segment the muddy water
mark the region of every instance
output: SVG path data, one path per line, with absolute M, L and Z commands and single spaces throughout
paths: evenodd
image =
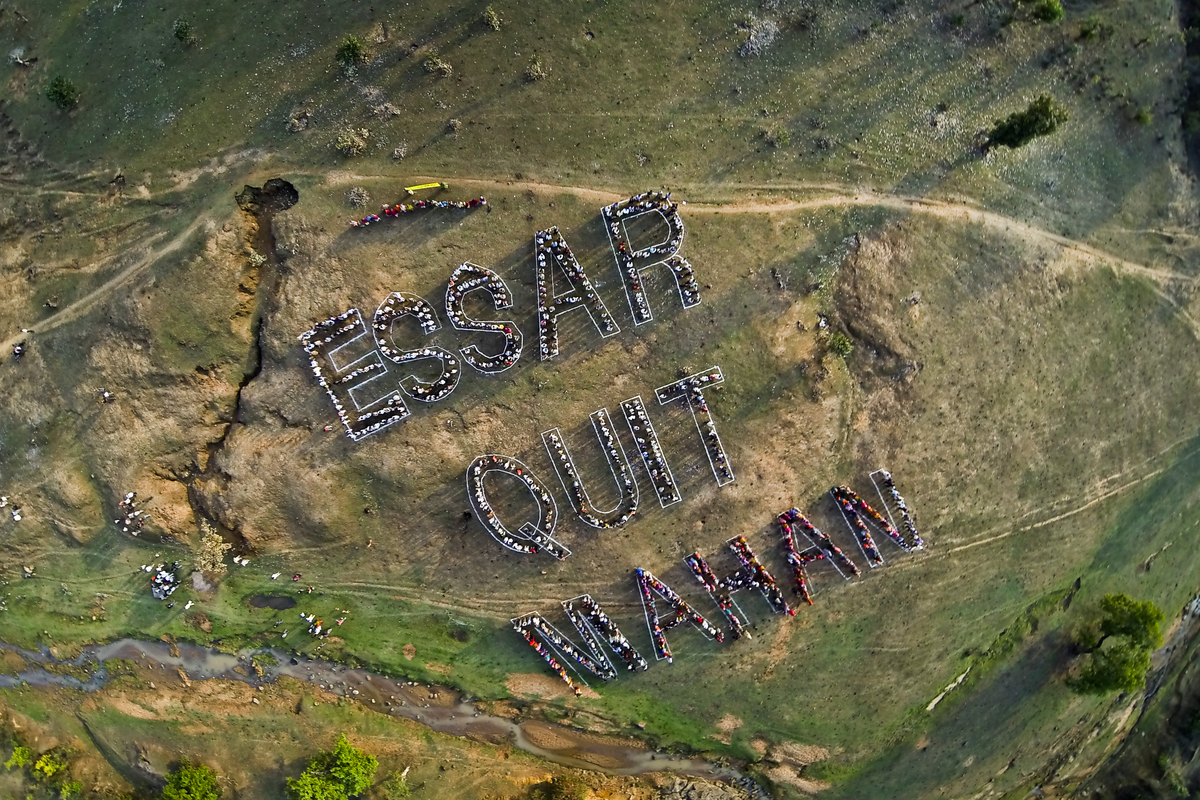
M 275 649 L 247 651 L 232 655 L 193 645 L 122 639 L 106 645 L 87 647 L 79 657 L 68 661 L 55 660 L 45 647 L 33 652 L 0 643 L 0 647 L 18 653 L 36 666 L 15 676 L 0 675 L 0 689 L 22 685 L 57 686 L 96 692 L 110 679 L 102 662 L 115 657 L 163 668 L 182 668 L 192 681 L 210 679 L 236 680 L 252 684 L 268 683 L 284 676 L 311 683 L 337 695 L 351 698 L 382 713 L 408 718 L 443 733 L 496 743 L 511 741 L 520 749 L 561 765 L 623 775 L 662 771 L 739 783 L 750 781 L 742 773 L 697 759 L 677 757 L 557 725 L 535 721 L 517 722 L 483 713 L 452 689 L 403 681 L 318 659 L 296 658 Z M 263 665 L 263 677 L 248 677 L 236 668 L 252 673 L 251 656 L 258 653 L 270 653 L 278 663 L 273 666 Z M 88 666 L 92 675 L 85 681 L 70 675 L 57 674 L 45 668 L 53 665 Z

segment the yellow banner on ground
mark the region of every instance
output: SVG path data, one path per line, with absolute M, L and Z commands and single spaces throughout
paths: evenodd
M 416 191 L 420 190 L 438 188 L 448 188 L 448 184 L 444 182 L 433 182 L 409 187 L 405 187 L 405 191 L 411 194 Z

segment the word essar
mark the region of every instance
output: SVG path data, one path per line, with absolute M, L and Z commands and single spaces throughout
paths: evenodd
M 484 375 L 494 375 L 515 366 L 522 356 L 524 336 L 514 320 L 477 320 L 464 313 L 464 298 L 475 291 L 488 294 L 495 311 L 512 309 L 511 293 L 503 278 L 493 271 L 466 261 L 451 274 L 445 291 L 444 312 L 455 330 L 496 336 L 494 352 L 487 353 L 473 343 L 454 352 L 436 345 L 405 349 L 393 345 L 393 326 L 416 324 L 421 335 L 431 335 L 442 327 L 436 308 L 424 298 L 407 292 L 392 292 L 378 305 L 369 327 L 356 307 L 314 325 L 299 337 L 316 380 L 326 391 L 350 438 L 356 442 L 412 415 L 405 398 L 433 404 L 448 397 L 459 384 L 462 363 Z M 685 234 L 678 207 L 665 192 L 647 192 L 602 208 L 602 217 L 636 327 L 654 319 L 642 284 L 645 271 L 661 266 L 673 277 L 684 309 L 700 304 L 698 285 L 691 265 L 678 254 Z M 559 354 L 559 322 L 563 315 L 582 307 L 603 338 L 615 335 L 621 329 L 557 227 L 534 234 L 534 256 L 537 300 L 537 348 L 541 361 L 551 360 Z M 636 230 L 665 228 L 666 236 L 657 243 L 633 249 L 628 226 L 637 219 Z M 414 364 L 436 361 L 441 369 L 434 381 L 421 380 L 411 371 Z

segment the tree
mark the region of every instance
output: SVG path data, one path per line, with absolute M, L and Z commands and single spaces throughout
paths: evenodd
M 1068 687 L 1080 694 L 1106 694 L 1112 691 L 1134 692 L 1142 687 L 1151 662 L 1150 650 L 1123 639 L 1116 642 L 1106 649 L 1092 653 L 1089 662 L 1076 677 L 1068 680 Z
M 1157 649 L 1162 643 L 1161 625 L 1165 618 L 1163 612 L 1151 601 L 1137 601 L 1124 594 L 1108 594 L 1101 600 L 1100 607 L 1104 615 L 1100 623 L 1101 637 L 1095 649 L 1099 648 L 1108 637 L 1121 636 L 1128 638 L 1131 643 L 1150 651 Z
M 1162 645 L 1161 626 L 1165 618 L 1163 612 L 1151 601 L 1138 601 L 1124 594 L 1107 594 L 1100 601 L 1101 618 L 1091 623 L 1077 635 L 1077 641 L 1088 654 L 1088 661 L 1077 676 L 1068 680 L 1068 686 L 1074 691 L 1085 694 L 1103 694 L 1113 691 L 1134 691 L 1142 687 L 1151 663 L 1151 652 Z
M 371 786 L 378 764 L 377 759 L 350 744 L 343 733 L 337 741 L 332 751 L 320 753 L 313 758 L 305 772 L 297 779 L 288 779 L 288 792 L 294 800 L 342 800 L 362 794 Z
M 1038 0 L 1033 9 L 1033 13 L 1034 17 L 1041 21 L 1048 22 L 1059 22 L 1065 18 L 1065 12 L 1061 4 L 1061 0 Z
M 349 743 L 345 735 L 341 734 L 332 752 L 328 754 L 328 772 L 336 780 L 342 784 L 349 796 L 360 795 L 370 787 L 379 763 L 375 757 L 356 748 Z
M 56 748 L 46 752 L 39 757 L 33 766 L 34 777 L 42 782 L 49 783 L 66 771 L 69 765 L 67 754 L 60 749 Z
M 179 18 L 174 21 L 172 28 L 173 34 L 177 40 L 186 45 L 194 44 L 195 38 L 193 27 L 190 22 L 183 18 Z
M 162 792 L 162 800 L 219 800 L 221 794 L 214 771 L 204 765 L 193 765 L 188 759 L 181 759 L 179 768 L 169 775 L 167 783 Z
M 68 79 L 60 75 L 51 80 L 45 91 L 46 96 L 60 108 L 64 110 L 68 110 L 77 104 L 80 93 L 76 86 Z
M 1043 94 L 1032 102 L 1026 110 L 1012 113 L 1005 120 L 998 120 L 988 134 L 988 146 L 1004 145 L 1014 149 L 1027 143 L 1036 137 L 1050 134 L 1070 118 L 1067 111 L 1050 96 Z
M 348 800 L 348 796 L 344 788 L 339 784 L 315 772 L 309 768 L 298 778 L 287 778 L 288 795 L 294 800 Z
M 364 43 L 356 36 L 352 34 L 348 34 L 342 41 L 337 49 L 336 56 L 337 61 L 345 67 L 348 67 L 366 60 L 366 49 Z
M 202 572 L 215 576 L 223 575 L 228 570 L 224 562 L 224 556 L 233 547 L 205 520 L 201 520 L 200 529 L 202 534 L 200 551 L 196 560 L 196 567 Z
M 853 350 L 853 342 L 848 336 L 840 332 L 836 332 L 830 337 L 829 344 L 829 350 L 843 359 L 849 356 Z
M 499 31 L 502 26 L 502 20 L 492 5 L 488 5 L 485 9 L 482 18 L 484 25 L 494 31 Z

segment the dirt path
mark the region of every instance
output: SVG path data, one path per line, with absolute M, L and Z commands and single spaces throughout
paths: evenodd
M 98 301 L 139 273 L 163 258 L 179 250 L 198 229 L 213 221 L 211 209 L 196 218 L 190 225 L 173 239 L 158 249 L 149 252 L 139 259 L 87 294 L 64 307 L 50 317 L 36 324 L 34 335 L 40 335 L 79 318 Z M 0 352 L 8 351 L 13 345 L 27 338 L 27 334 L 18 334 L 0 343 Z M 156 234 L 148 238 L 145 244 L 160 237 L 164 234 Z

